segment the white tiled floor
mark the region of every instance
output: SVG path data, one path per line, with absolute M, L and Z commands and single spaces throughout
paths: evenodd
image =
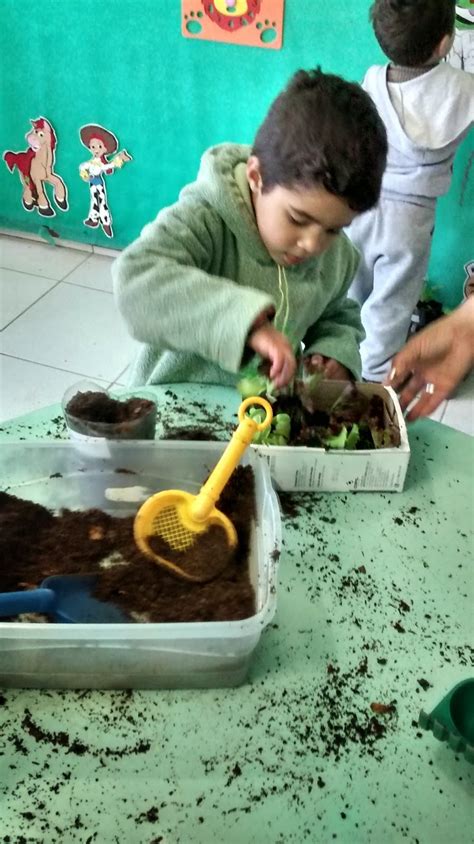
M 50 245 L 21 238 L 0 235 L 0 422 L 61 400 L 66 389 L 84 377 L 106 386 L 125 384 L 125 371 L 134 353 L 135 345 L 114 305 L 110 268 L 113 258 L 87 251 Z
M 134 353 L 135 345 L 114 305 L 110 268 L 113 258 L 88 250 L 57 246 L 0 234 L 0 378 L 1 384 L 0 421 L 11 418 L 61 400 L 66 389 L 84 377 L 107 386 L 125 384 L 125 371 Z M 474 436 L 474 374 L 461 385 L 456 396 L 438 408 L 433 418 Z

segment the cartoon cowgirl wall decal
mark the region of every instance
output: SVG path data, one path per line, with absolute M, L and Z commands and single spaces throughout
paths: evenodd
M 108 206 L 106 188 L 104 176 L 113 174 L 115 169 L 119 169 L 127 162 L 133 159 L 125 149 L 118 153 L 109 162 L 108 157 L 118 150 L 118 140 L 114 134 L 100 125 L 90 124 L 81 127 L 79 132 L 81 141 L 90 151 L 93 157 L 88 161 L 81 164 L 79 170 L 81 178 L 89 184 L 90 192 L 90 204 L 88 216 L 83 222 L 87 226 L 91 228 L 97 228 L 100 224 L 107 237 L 113 238 L 112 217 Z

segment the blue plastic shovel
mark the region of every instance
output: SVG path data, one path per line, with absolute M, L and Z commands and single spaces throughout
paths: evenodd
M 52 616 L 56 622 L 67 623 L 129 623 L 130 619 L 115 605 L 97 600 L 91 595 L 98 578 L 93 575 L 65 575 L 48 577 L 42 583 L 40 588 L 10 593 L 0 593 L 0 617 L 9 616 L 27 612 L 45 613 Z

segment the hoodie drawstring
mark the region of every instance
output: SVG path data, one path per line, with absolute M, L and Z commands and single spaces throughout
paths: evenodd
M 280 295 L 280 302 L 274 319 L 276 325 L 279 317 L 283 314 L 282 326 L 280 330 L 284 335 L 286 330 L 289 316 L 289 295 L 287 277 L 284 268 L 280 265 L 278 265 L 278 283 Z

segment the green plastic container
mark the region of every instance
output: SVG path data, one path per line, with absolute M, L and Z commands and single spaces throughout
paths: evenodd
M 434 736 L 441 741 L 446 741 L 456 753 L 463 754 L 468 761 L 474 764 L 474 678 L 462 681 L 453 688 L 429 714 L 422 710 L 419 717 L 419 725 L 426 730 L 431 730 Z

